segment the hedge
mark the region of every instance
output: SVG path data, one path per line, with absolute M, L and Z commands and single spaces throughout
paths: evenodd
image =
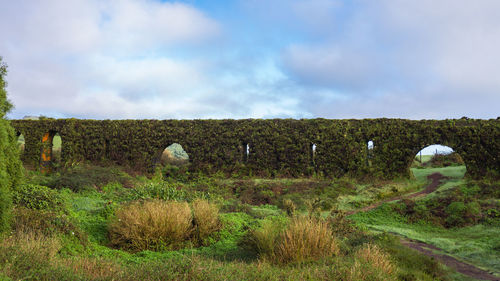
M 145 171 L 152 171 L 163 150 L 172 143 L 179 143 L 189 155 L 191 171 L 208 173 L 223 172 L 227 174 L 251 175 L 268 177 L 281 176 L 298 177 L 309 176 L 315 173 L 327 177 L 339 177 L 345 175 L 357 177 L 368 175 L 383 178 L 410 177 L 409 167 L 418 151 L 431 144 L 441 144 L 451 147 L 462 156 L 467 167 L 467 176 L 474 178 L 489 176 L 498 177 L 500 166 L 500 118 L 487 120 L 471 119 L 466 118 L 449 120 L 362 119 L 358 120 L 306 119 L 301 120 L 289 119 L 199 120 L 104 120 L 46 119 L 38 120 L 13 120 L 12 124 L 25 138 L 25 149 L 22 159 L 27 164 L 39 166 L 42 148 L 41 137 L 48 132 L 53 136 L 58 132 L 62 139 L 62 162 L 67 165 L 79 161 L 110 163 L 128 166 Z M 374 144 L 373 150 L 368 153 L 367 143 L 371 140 Z M 316 148 L 314 154 L 312 150 L 313 143 Z M 248 144 L 249 154 L 245 155 Z

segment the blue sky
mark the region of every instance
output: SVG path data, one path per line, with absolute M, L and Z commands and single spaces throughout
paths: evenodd
M 25 115 L 103 119 L 150 118 L 160 119 L 231 118 L 378 118 L 441 119 L 467 117 L 488 119 L 500 117 L 500 16 L 500 0 L 471 1 L 467 0 L 308 0 L 161 1 L 153 0 L 26 0 L 11 1 L 0 0 L 0 55 L 9 66 L 8 93 L 16 108 L 9 114 L 9 118 L 21 118 Z

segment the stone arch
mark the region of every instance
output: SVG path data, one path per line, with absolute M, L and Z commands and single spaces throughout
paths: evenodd
M 55 160 L 62 163 L 62 138 L 58 131 L 52 130 L 47 131 L 49 132 L 44 133 L 41 140 L 40 163 L 41 171 L 47 173 L 53 171 L 55 161 L 54 156 L 54 138 L 59 136 L 60 142 L 58 145 L 61 145 L 57 149 L 59 150 L 57 158 L 60 158 Z
M 155 161 L 155 166 L 159 165 L 163 166 L 167 165 L 180 166 L 186 166 L 190 164 L 191 158 L 188 152 L 184 148 L 184 146 L 177 142 L 172 142 L 166 146 L 158 152 Z

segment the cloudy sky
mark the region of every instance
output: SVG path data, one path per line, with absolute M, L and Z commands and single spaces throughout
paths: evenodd
M 15 107 L 8 117 L 21 119 L 24 115 L 105 119 L 146 118 L 168 119 L 217 118 L 362 118 L 385 117 L 420 119 L 438 119 L 467 117 L 480 118 L 496 118 L 500 112 L 500 0 L 246 0 L 221 1 L 207 0 L 176 1 L 140 0 L 0 0 L 0 55 L 9 68 L 7 79 L 9 96 Z

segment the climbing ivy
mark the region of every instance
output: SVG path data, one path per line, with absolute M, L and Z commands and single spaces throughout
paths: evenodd
M 11 205 L 11 191 L 17 187 L 21 179 L 21 163 L 19 159 L 19 151 L 13 128 L 10 126 L 9 121 L 5 119 L 5 115 L 13 106 L 7 101 L 7 94 L 5 89 L 6 85 L 4 78 L 7 73 L 7 67 L 2 61 L 2 57 L 0 57 L 0 234 L 9 228 L 9 221 Z
M 41 139 L 44 133 L 60 133 L 62 140 L 62 163 L 69 164 L 81 161 L 112 163 L 129 166 L 145 171 L 151 171 L 158 161 L 163 150 L 173 143 L 179 143 L 189 155 L 190 170 L 208 173 L 223 172 L 227 174 L 251 175 L 268 177 L 279 176 L 289 176 L 293 177 L 310 176 L 315 173 L 328 177 L 352 176 L 356 177 L 369 175 L 382 178 L 410 177 L 409 167 L 416 153 L 426 146 L 437 143 L 450 146 L 461 155 L 467 166 L 467 175 L 474 178 L 489 176 L 499 177 L 500 161 L 499 153 L 500 149 L 500 119 L 482 120 L 462 118 L 457 120 L 429 120 L 377 119 L 350 120 L 308 119 L 300 120 L 286 119 L 202 120 L 88 120 L 66 119 L 16 120 L 11 122 L 18 132 L 25 136 L 25 151 L 21 158 L 27 163 L 36 166 L 40 163 Z M 367 142 L 372 140 L 374 145 L 368 162 Z M 315 153 L 311 152 L 314 143 Z

